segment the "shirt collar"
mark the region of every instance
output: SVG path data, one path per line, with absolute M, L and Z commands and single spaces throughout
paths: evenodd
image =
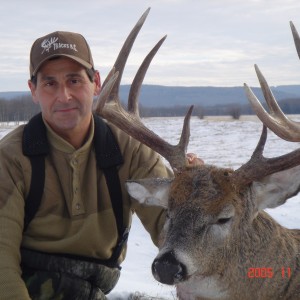
M 49 142 L 51 146 L 63 152 L 71 154 L 71 153 L 78 152 L 84 152 L 90 149 L 91 146 L 93 141 L 94 131 L 94 122 L 93 117 L 92 115 L 90 127 L 85 143 L 78 149 L 77 149 L 72 145 L 56 133 L 53 130 L 47 123 L 43 118 L 43 120 L 47 130 L 47 137 Z

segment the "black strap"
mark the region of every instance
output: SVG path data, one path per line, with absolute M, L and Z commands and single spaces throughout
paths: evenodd
M 110 128 L 106 124 L 103 120 L 95 115 L 94 118 L 95 126 L 94 143 L 96 155 L 96 159 L 98 168 L 102 169 L 104 173 L 110 196 L 115 217 L 117 224 L 118 231 L 119 237 L 123 235 L 123 206 L 121 185 L 119 180 L 118 171 L 117 167 L 123 163 L 123 159 L 118 145 Z
M 31 164 L 32 172 L 30 189 L 26 200 L 25 201 L 25 211 L 24 226 L 23 231 L 27 231 L 26 230 L 29 224 L 35 215 L 40 205 L 44 189 L 45 175 L 45 156 L 49 153 L 49 148 L 47 139 L 46 134 L 46 129 L 42 119 L 41 114 L 38 114 L 30 120 L 30 121 L 25 127 L 23 133 L 23 154 L 29 157 Z
M 118 166 L 123 163 L 123 158 L 120 152 L 119 146 L 114 138 L 110 138 L 114 136 L 109 126 L 103 126 L 104 121 L 100 118 L 94 115 L 95 125 L 95 132 L 102 132 L 102 134 L 94 134 L 94 143 L 96 151 L 96 158 L 98 167 L 103 170 L 108 188 L 116 221 L 118 232 L 118 239 L 117 244 L 114 249 L 111 257 L 109 261 L 116 263 L 122 251 L 124 245 L 127 241 L 129 233 L 129 228 L 124 227 L 123 216 L 123 208 L 122 193 L 121 186 L 118 174 Z M 103 132 L 104 128 L 105 132 Z
M 117 244 L 114 249 L 110 260 L 114 262 L 115 261 L 117 262 L 118 258 L 119 258 L 123 248 L 123 245 L 127 242 L 129 233 L 129 228 L 124 227 L 123 220 L 123 203 L 119 200 L 122 193 L 121 188 L 120 182 L 116 166 L 111 168 L 107 168 L 103 170 L 104 172 L 109 191 L 113 209 L 115 217 L 117 223 L 118 233 L 118 239 Z
M 112 256 L 110 260 L 115 262 L 119 258 L 122 248 L 128 237 L 128 228 L 124 228 L 123 219 L 123 206 L 121 185 L 118 174 L 118 166 L 123 163 L 123 158 L 118 145 L 112 132 L 108 125 L 99 117 L 94 115 L 95 128 L 94 141 L 96 159 L 98 168 L 103 169 L 107 184 L 118 229 L 118 240 Z M 24 129 L 23 138 L 23 154 L 30 158 L 32 170 L 31 184 L 28 196 L 25 201 L 25 209 L 24 232 L 39 208 L 43 193 L 45 178 L 45 157 L 49 152 L 49 146 L 47 138 L 46 128 L 43 121 L 41 113 L 31 119 Z
M 24 224 L 23 231 L 25 232 L 29 224 L 34 217 L 37 212 L 38 208 L 39 208 L 43 193 L 44 188 L 45 174 L 45 160 L 44 156 L 33 156 L 29 158 L 31 162 L 32 172 L 31 183 L 29 193 L 25 202 L 25 211 Z
M 121 188 L 118 173 L 116 167 L 113 167 L 109 168 L 103 169 L 110 196 L 115 217 L 117 222 L 117 226 L 119 235 L 122 235 L 123 225 L 123 203 L 119 201 L 120 197 L 121 193 L 122 195 Z

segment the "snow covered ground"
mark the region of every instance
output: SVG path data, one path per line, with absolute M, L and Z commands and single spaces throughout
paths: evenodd
M 254 117 L 242 117 L 241 120 L 232 120 L 228 118 L 212 118 L 201 120 L 193 116 L 191 123 L 191 137 L 188 152 L 196 153 L 208 164 L 213 164 L 224 167 L 237 168 L 249 159 L 259 139 L 262 127 L 262 123 Z M 143 228 L 137 218 L 134 218 L 128 246 L 128 254 L 126 260 L 122 266 L 122 274 L 119 283 L 113 292 L 109 295 L 109 299 L 113 300 L 120 299 L 126 299 L 130 293 L 137 291 L 151 296 L 155 299 L 162 297 L 166 299 L 176 299 L 176 294 L 174 288 L 162 285 L 153 279 L 151 272 L 151 264 L 157 253 L 157 249 L 153 246 L 147 233 Z M 180 134 L 183 120 L 182 118 L 150 118 L 144 120 L 145 124 L 171 143 L 176 144 Z M 300 228 L 300 196 L 296 196 L 280 207 L 268 211 L 278 222 L 287 227 L 292 228 Z M 266 157 L 271 157 L 280 155 L 291 151 L 299 147 L 299 143 L 290 143 L 282 140 L 269 131 L 268 138 L 264 153 Z M 0 127 L 0 138 L 7 133 L 10 129 Z M 293 116 L 293 120 L 300 121 L 300 116 Z

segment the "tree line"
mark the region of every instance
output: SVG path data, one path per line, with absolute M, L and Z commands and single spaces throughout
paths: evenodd
M 193 114 L 195 116 L 197 116 L 202 119 L 206 116 L 216 116 L 227 115 L 231 116 L 235 119 L 239 118 L 243 110 L 243 114 L 252 114 L 251 108 L 247 111 L 243 109 L 241 105 L 237 104 L 229 104 L 231 105 L 220 106 L 206 107 L 199 105 L 194 105 Z M 182 105 L 173 106 L 169 107 L 146 107 L 140 104 L 140 117 L 166 117 L 185 116 L 190 106 Z
M 9 100 L 0 98 L 0 122 L 5 123 L 13 122 L 17 123 L 21 121 L 28 121 L 29 119 L 40 111 L 39 105 L 38 105 L 33 102 L 30 94 L 26 94 Z
M 234 119 L 239 119 L 241 115 L 251 115 L 255 114 L 252 108 L 249 104 L 242 105 L 237 103 L 232 103 L 232 104 L 208 106 L 195 105 L 193 111 L 193 115 L 203 119 L 206 116 L 230 116 Z M 145 107 L 142 105 L 140 105 L 140 115 L 143 117 L 162 117 L 183 116 L 185 115 L 189 107 L 183 105 L 179 106 L 165 107 Z M 285 114 L 300 114 L 300 98 L 290 98 L 278 101 L 280 107 Z M 268 112 L 268 109 L 266 103 L 262 103 L 262 104 Z
M 40 111 L 40 107 L 32 101 L 31 94 L 29 93 L 16 97 L 9 100 L 0 98 L 0 123 L 11 122 L 26 122 L 32 117 Z M 249 115 L 254 114 L 250 105 L 230 104 L 226 105 L 206 106 L 197 105 L 194 108 L 193 115 L 203 119 L 206 116 L 214 116 L 227 115 L 232 116 L 233 119 L 238 119 L 242 115 Z M 184 116 L 190 106 L 185 105 L 166 107 L 147 107 L 140 104 L 140 113 L 141 117 L 165 117 Z M 290 99 L 285 99 L 280 101 L 280 106 L 284 113 L 289 114 L 300 114 L 300 98 L 292 98 Z

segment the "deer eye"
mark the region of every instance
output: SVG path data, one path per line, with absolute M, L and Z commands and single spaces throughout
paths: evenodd
M 222 218 L 218 219 L 217 224 L 222 225 L 228 223 L 231 219 L 231 217 L 227 217 L 229 218 Z
M 170 219 L 169 220 L 171 219 L 170 213 L 167 209 L 166 214 L 166 219 Z

